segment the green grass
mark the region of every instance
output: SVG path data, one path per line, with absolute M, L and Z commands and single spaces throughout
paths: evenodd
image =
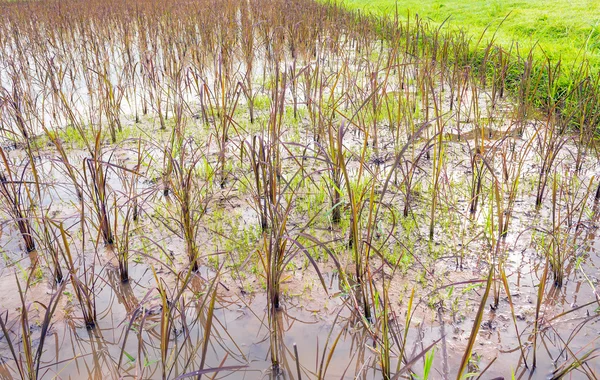
M 497 29 L 496 42 L 508 48 L 514 42 L 518 42 L 519 46 L 528 49 L 537 42 L 550 58 L 554 60 L 561 58 L 564 64 L 568 67 L 580 61 L 583 56 L 588 59 L 595 72 L 600 71 L 600 2 L 596 0 L 507 0 L 404 0 L 397 3 L 395 0 L 342 0 L 345 5 L 351 9 L 360 9 L 378 14 L 393 15 L 397 7 L 400 16 L 405 18 L 409 11 L 411 16 L 418 14 L 422 19 L 431 21 L 435 25 L 449 18 L 448 25 L 452 28 L 463 29 L 477 40 L 487 27 L 484 41 L 489 40 Z M 538 49 L 537 55 L 543 56 L 542 50 Z

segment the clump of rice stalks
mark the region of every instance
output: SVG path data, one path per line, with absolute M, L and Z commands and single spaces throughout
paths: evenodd
M 272 168 L 267 166 L 270 161 L 267 161 L 268 153 L 265 144 L 264 139 L 258 136 L 254 136 L 251 144 L 247 143 L 246 150 L 250 158 L 250 162 L 253 176 L 250 180 L 254 182 L 252 189 L 256 191 L 253 197 L 255 202 L 254 206 L 259 216 L 261 227 L 263 231 L 267 229 L 268 225 L 268 206 L 269 202 L 273 202 L 274 198 L 272 192 L 274 190 L 270 185 L 273 179 L 267 176 L 272 173 Z
M 13 326 L 18 323 L 20 333 L 17 338 L 13 336 L 11 325 L 8 320 L 8 310 L 4 315 L 0 315 L 0 327 L 16 367 L 16 372 L 21 379 L 28 379 L 33 380 L 43 377 L 43 372 L 39 371 L 44 351 L 44 345 L 47 337 L 50 332 L 52 318 L 54 315 L 59 304 L 61 296 L 66 285 L 64 282 L 55 289 L 49 301 L 45 304 L 35 301 L 36 304 L 44 309 L 43 317 L 39 323 L 41 327 L 38 338 L 34 338 L 34 331 L 33 327 L 34 321 L 30 319 L 30 315 L 31 303 L 27 302 L 27 292 L 30 287 L 30 279 L 27 283 L 23 289 L 17 276 L 15 276 L 17 284 L 18 293 L 21 303 L 18 320 Z
M 198 236 L 200 229 L 200 223 L 203 216 L 207 211 L 210 200 L 214 173 L 200 147 L 191 139 L 177 138 L 176 149 L 165 152 L 172 170 L 169 182 L 173 200 L 178 206 L 176 210 L 168 209 L 166 217 L 163 221 L 169 229 L 172 223 L 178 228 L 172 230 L 184 240 L 186 247 L 186 254 L 193 271 L 198 271 L 198 261 L 200 254 L 198 244 Z
M 85 254 L 81 254 L 81 262 L 80 266 L 76 266 L 76 258 L 73 256 L 71 247 L 73 247 L 72 240 L 69 239 L 69 235 L 65 229 L 62 223 L 56 225 L 61 241 L 57 246 L 61 251 L 66 263 L 74 293 L 80 307 L 84 323 L 87 329 L 92 329 L 96 326 L 97 320 L 95 286 L 97 279 L 95 272 L 95 257 L 90 264 L 86 260 Z M 81 245 L 85 247 L 85 234 Z M 84 219 L 83 214 L 82 217 L 82 226 Z
M 101 133 L 97 132 L 92 157 L 85 158 L 83 164 L 83 170 L 85 182 L 88 189 L 91 200 L 91 207 L 96 218 L 96 224 L 99 235 L 102 239 L 105 245 L 111 245 L 115 242 L 110 217 L 111 211 L 110 207 L 112 202 L 110 200 L 112 192 L 108 185 L 108 171 L 111 163 L 103 161 L 102 157 L 101 140 Z
M 29 191 L 28 184 L 25 178 L 25 169 L 22 170 L 20 174 L 13 170 L 19 166 L 10 162 L 3 148 L 0 146 L 0 155 L 2 159 L 3 168 L 0 174 L 0 196 L 6 208 L 7 213 L 17 226 L 23 240 L 27 252 L 33 252 L 36 248 L 33 229 L 31 223 L 31 209 L 28 205 L 31 198 Z
M 140 176 L 140 170 L 143 164 L 142 159 L 141 140 L 138 140 L 136 165 L 132 169 L 128 169 L 122 166 L 115 168 L 120 172 L 119 177 L 121 180 L 125 201 L 121 207 L 114 206 L 115 213 L 113 230 L 115 231 L 114 248 L 117 257 L 120 277 L 122 282 L 129 282 L 129 263 L 130 239 L 132 223 L 137 222 L 139 217 L 138 190 L 138 184 Z

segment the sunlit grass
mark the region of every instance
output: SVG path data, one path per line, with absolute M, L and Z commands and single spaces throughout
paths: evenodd
M 517 42 L 524 53 L 537 42 L 541 48 L 537 55 L 542 56 L 542 49 L 554 60 L 561 58 L 567 66 L 579 63 L 583 57 L 588 59 L 597 72 L 600 68 L 600 2 L 589 0 L 554 0 L 508 1 L 451 0 L 447 1 L 433 0 L 418 1 L 414 0 L 399 1 L 389 0 L 344 0 L 343 3 L 352 9 L 361 9 L 387 15 L 393 15 L 397 9 L 400 16 L 405 19 L 407 14 L 418 15 L 425 20 L 431 20 L 436 26 L 445 21 L 449 27 L 464 30 L 476 40 L 487 29 L 484 40 L 488 40 L 495 36 L 496 42 L 508 47 Z

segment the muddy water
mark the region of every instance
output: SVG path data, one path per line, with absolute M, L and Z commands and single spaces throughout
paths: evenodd
M 121 284 L 116 273 L 111 271 L 100 276 L 107 278 L 107 283 L 98 291 L 97 304 L 99 316 L 98 328 L 90 331 L 82 327 L 75 317 L 66 317 L 64 321 L 55 324 L 44 357 L 47 367 L 45 376 L 67 378 L 91 378 L 128 376 L 147 378 L 160 378 L 160 352 L 157 325 L 160 319 L 160 307 L 150 300 L 144 317 L 145 331 L 141 334 L 131 331 L 125 343 L 124 334 L 134 309 L 152 287 L 153 279 L 144 274 L 142 265 L 133 265 L 131 276 L 141 280 L 128 284 Z M 227 376 L 233 378 L 268 378 L 276 376 L 271 369 L 269 331 L 266 324 L 265 301 L 264 295 L 240 297 L 223 297 L 218 300 L 215 312 L 210 347 L 207 354 L 206 368 L 231 365 L 245 367 Z M 321 361 L 328 334 L 336 337 L 344 327 L 345 316 L 339 316 L 334 326 L 333 315 L 340 314 L 340 306 L 334 306 L 326 313 L 299 306 L 288 306 L 279 313 L 277 323 L 281 337 L 282 368 L 281 376 L 287 377 L 286 373 L 295 373 L 293 343 L 298 346 L 302 371 L 306 371 L 305 376 L 311 377 L 310 373 L 315 371 L 316 360 Z M 357 357 L 353 353 L 353 348 L 361 342 L 347 331 L 348 338 L 342 340 L 336 348 L 327 372 L 332 378 L 354 378 Z M 177 337 L 171 340 L 171 349 L 175 351 L 182 350 L 169 377 L 176 377 L 188 372 L 181 369 L 189 358 L 183 343 L 186 337 L 193 342 L 202 342 L 204 327 L 199 323 L 193 325 L 185 332 L 175 327 Z M 193 320 L 203 309 L 191 307 L 187 310 L 187 317 Z M 141 343 L 144 348 L 143 354 L 136 354 Z M 122 354 L 124 359 L 118 369 L 118 360 Z M 190 358 L 195 363 L 199 358 Z
M 303 378 L 357 378 L 381 379 L 377 344 L 358 321 L 348 298 L 341 292 L 331 263 L 322 263 L 328 292 L 321 288 L 314 272 L 299 265 L 287 274 L 283 287 L 285 305 L 269 328 L 264 289 L 259 275 L 253 277 L 251 289 L 246 289 L 228 272 L 221 278 L 204 368 L 242 366 L 233 370 L 220 372 L 218 377 L 241 378 L 297 378 L 294 348 L 296 343 Z M 549 280 L 542 302 L 535 350 L 533 332 L 539 284 L 546 264 L 545 256 L 531 246 L 535 226 L 547 226 L 552 210 L 545 204 L 538 212 L 533 209 L 533 196 L 527 191 L 516 202 L 508 234 L 501 250 L 513 304 L 515 324 L 506 293 L 502 288 L 497 309 L 491 309 L 494 291 L 490 294 L 471 359 L 470 372 L 484 372 L 483 378 L 504 377 L 546 379 L 556 369 L 598 347 L 600 329 L 597 298 L 600 249 L 593 203 L 588 204 L 592 216 L 582 228 L 584 232 L 577 242 L 576 259 L 566 261 L 566 277 L 562 287 L 556 289 Z M 93 271 L 98 324 L 92 331 L 85 328 L 71 285 L 66 288 L 44 347 L 41 366 L 43 378 L 116 378 L 122 376 L 141 378 L 161 378 L 160 322 L 162 309 L 151 268 L 152 264 L 171 290 L 176 282 L 169 269 L 141 255 L 130 263 L 130 282 L 122 285 L 116 272 L 114 254 L 110 249 L 100 247 L 83 253 L 88 263 L 96 261 Z M 402 333 L 406 322 L 407 294 L 415 287 L 416 296 L 406 340 L 405 362 L 411 362 L 415 375 L 422 372 L 424 360 L 418 353 L 436 341 L 431 378 L 453 378 L 462 359 L 483 291 L 482 284 L 488 267 L 485 258 L 490 249 L 483 240 L 466 236 L 457 244 L 438 240 L 433 245 L 443 247 L 444 252 L 424 279 L 417 280 L 419 269 L 411 268 L 407 273 L 392 277 L 389 298 L 393 301 L 391 323 Z M 169 342 L 169 378 L 177 378 L 200 368 L 200 347 L 204 339 L 207 305 L 203 297 L 216 273 L 213 266 L 204 266 L 191 281 L 185 300 L 185 324 L 180 314 L 175 320 Z M 19 337 L 18 311 L 21 306 L 16 293 L 16 277 L 22 282 L 37 254 L 24 254 L 18 231 L 7 221 L 2 227 L 1 243 L 4 259 L 0 267 L 0 288 L 9 290 L 0 296 L 2 310 L 7 310 L 12 334 Z M 77 230 L 80 203 L 56 165 L 42 159 L 40 167 L 54 185 L 50 187 L 41 203 L 54 210 L 73 231 Z M 139 236 L 150 235 L 161 243 L 173 257 L 176 270 L 185 270 L 182 242 L 164 231 L 146 226 L 136 232 Z M 28 301 L 47 302 L 56 288 L 47 268 L 27 293 Z M 460 144 L 452 142 L 457 149 L 449 149 L 448 177 L 461 179 L 468 176 L 465 154 Z M 239 193 L 236 200 L 220 202 L 249 225 L 256 224 L 256 214 Z M 0 350 L 4 364 L 0 373 L 15 375 L 15 363 L 2 336 Z M 29 308 L 34 343 L 39 341 L 41 308 L 33 306 Z M 277 330 L 280 370 L 274 371 L 271 365 L 271 334 Z M 484 222 L 485 212 L 463 220 L 459 231 Z M 170 206 L 168 202 L 157 197 L 149 197 L 148 209 Z M 466 255 L 460 269 L 454 257 L 447 257 L 453 249 Z M 119 194 L 122 184 L 114 174 L 107 182 Z M 600 372 L 598 359 L 586 363 L 588 372 Z M 151 181 L 139 185 L 140 192 L 155 191 Z M 536 371 L 527 370 L 522 361 L 522 351 L 530 369 L 535 351 Z M 466 210 L 468 202 L 458 199 L 457 204 Z M 73 161 L 81 161 L 83 156 L 79 153 L 73 155 Z M 533 164 L 526 175 L 535 175 Z M 585 173 L 593 173 L 594 167 L 590 164 Z M 392 368 L 398 368 L 393 355 Z M 391 352 L 399 353 L 396 344 Z M 208 245 L 210 237 L 202 235 Z M 156 257 L 158 251 L 146 255 Z
M 145 319 L 145 332 L 140 334 L 131 330 L 125 341 L 125 333 L 134 309 L 152 288 L 153 279 L 149 278 L 143 265 L 131 266 L 131 277 L 140 279 L 128 284 L 121 284 L 116 273 L 110 270 L 99 275 L 108 282 L 101 285 L 97 295 L 98 327 L 91 331 L 83 327 L 69 303 L 65 306 L 66 319 L 54 323 L 47 342 L 43 359 L 44 377 L 75 378 L 92 378 L 126 376 L 149 378 L 160 378 L 160 353 L 157 327 L 160 310 L 152 300 L 147 301 L 148 309 Z M 376 362 L 376 356 L 368 348 L 372 343 L 351 319 L 349 311 L 338 303 L 322 309 L 311 309 L 319 304 L 307 305 L 302 300 L 288 299 L 289 306 L 279 313 L 278 323 L 282 340 L 282 378 L 295 377 L 293 343 L 298 346 L 301 367 L 305 377 L 314 378 L 325 351 L 328 355 L 331 346 L 338 334 L 342 334 L 336 346 L 327 371 L 327 378 L 381 378 L 380 374 L 371 368 Z M 206 362 L 206 368 L 227 365 L 246 366 L 227 377 L 252 379 L 279 377 L 271 371 L 269 333 L 266 324 L 265 297 L 259 296 L 221 297 L 217 304 L 211 343 Z M 588 348 L 598 340 L 598 319 L 583 324 L 588 318 L 585 308 L 555 321 L 549 321 L 541 327 L 543 331 L 539 339 L 544 347 L 537 352 L 537 369 L 533 374 L 521 373 L 525 378 L 545 379 L 554 367 L 555 360 L 571 354 L 563 351 L 564 343 L 576 328 L 582 328 L 569 344 L 569 348 L 574 354 Z M 507 375 L 508 363 L 518 363 L 520 354 L 510 314 L 506 312 L 487 312 L 474 351 L 480 370 L 493 361 L 486 373 L 489 378 Z M 438 322 L 423 317 L 422 321 L 414 320 L 408 338 L 414 351 L 439 339 L 444 334 L 446 353 L 437 348 L 434 378 L 441 378 L 445 367 L 452 373 L 460 362 L 465 343 L 473 320 Z M 533 318 L 536 290 L 526 278 L 532 275 L 525 264 L 526 273 L 516 272 L 511 283 L 517 289 L 513 295 L 516 305 L 519 332 L 526 332 Z M 552 310 L 548 315 L 556 315 L 573 309 L 578 306 L 577 300 L 589 300 L 593 297 L 588 287 L 577 275 L 560 291 L 548 296 L 544 308 Z M 197 324 L 171 341 L 173 351 L 182 349 L 180 367 L 187 359 L 182 344 L 186 335 L 194 342 L 202 341 L 203 327 Z M 531 351 L 530 341 L 524 333 L 525 350 Z M 595 371 L 599 370 L 597 361 L 593 361 L 589 368 Z M 188 311 L 190 320 L 198 310 L 192 307 Z M 175 367 L 170 377 L 184 374 Z M 137 352 L 141 339 L 144 349 L 143 355 Z M 502 301 L 499 308 L 506 310 L 506 302 Z M 121 356 L 121 366 L 117 368 Z

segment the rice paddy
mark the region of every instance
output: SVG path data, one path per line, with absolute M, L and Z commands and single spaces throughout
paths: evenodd
M 1 2 L 0 47 L 0 264 L 0 378 L 65 378 L 398 379 L 597 378 L 600 372 L 599 223 L 600 218 L 599 80 L 588 60 L 568 70 L 560 61 L 474 39 L 465 32 L 441 29 L 413 16 L 379 16 L 350 10 L 342 4 L 309 0 L 173 0 L 166 3 L 153 0 L 72 0 Z

